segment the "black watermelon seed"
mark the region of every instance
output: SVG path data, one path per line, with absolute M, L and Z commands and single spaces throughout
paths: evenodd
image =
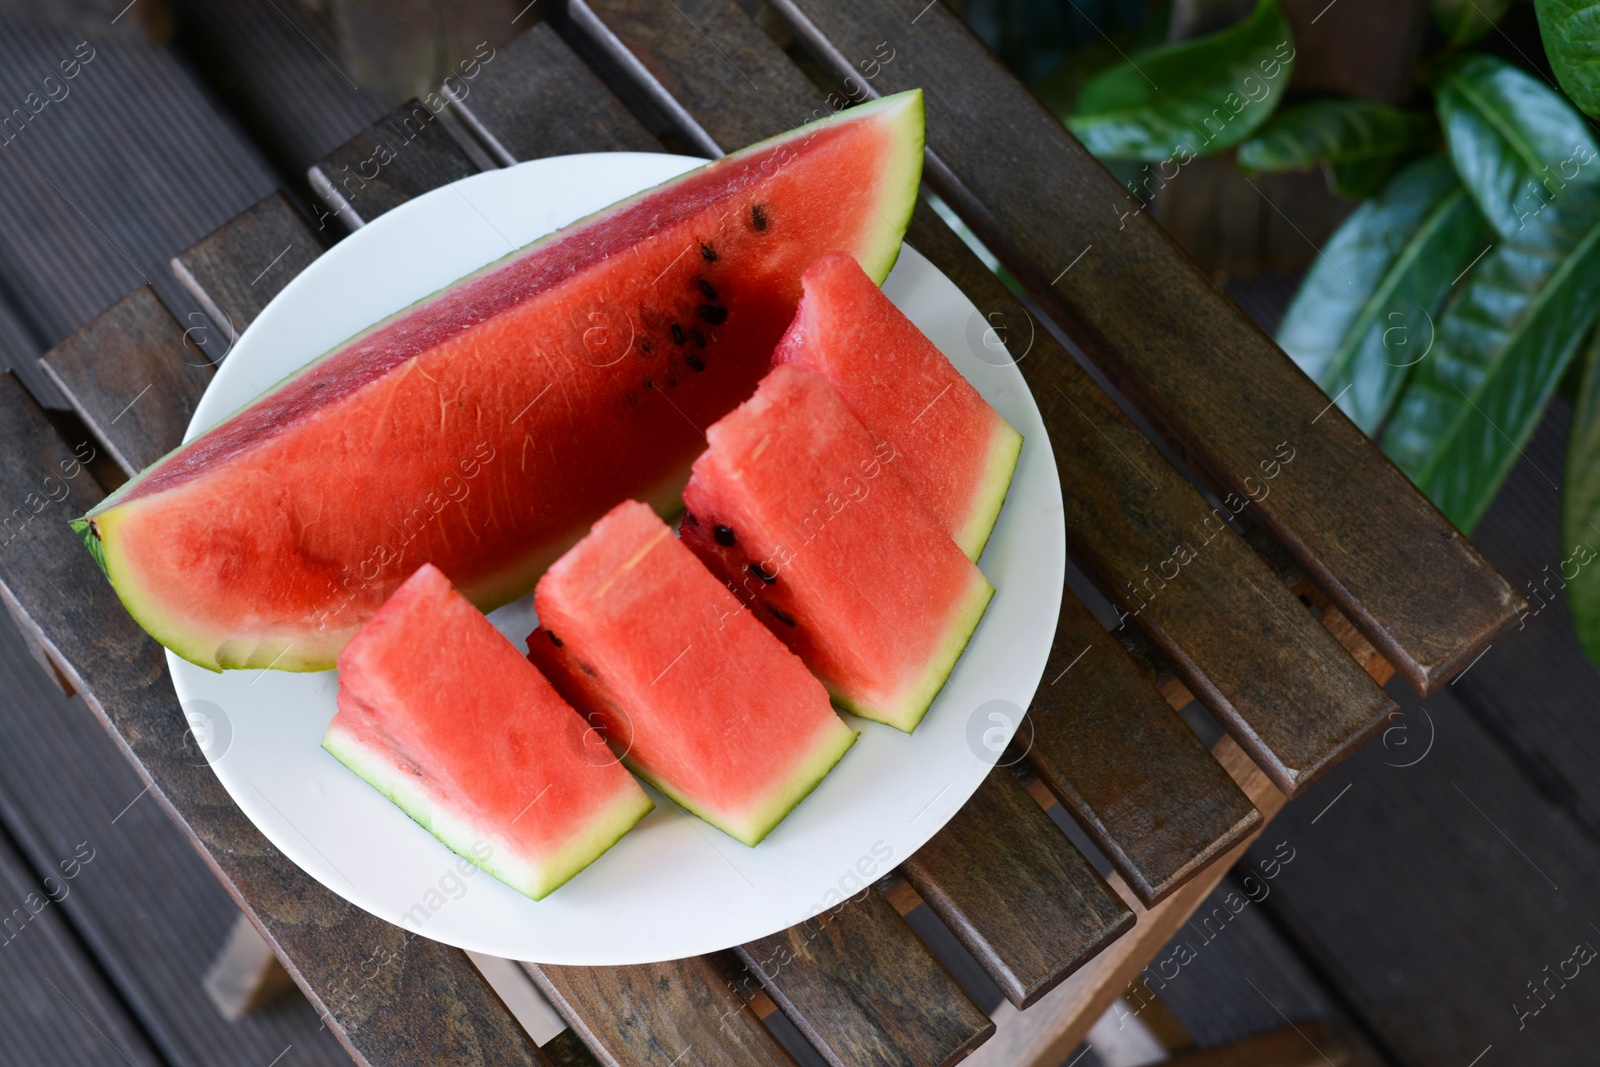
M 751 212 L 751 220 L 755 229 L 759 231 L 765 231 L 768 226 L 768 219 L 763 205 L 757 204 L 752 207 Z
M 640 341 L 640 347 L 641 355 L 649 353 L 652 349 L 652 344 L 647 338 Z
M 704 349 L 707 345 L 707 341 L 702 331 L 696 327 L 689 330 L 690 337 L 698 347 Z
M 669 376 L 666 382 L 668 388 L 673 388 L 677 385 L 677 380 L 675 377 Z
M 793 617 L 775 606 L 768 605 L 770 611 L 779 621 L 792 628 L 797 627 L 797 622 Z
M 654 384 L 652 380 L 646 379 L 642 384 L 643 388 L 647 390 L 654 390 Z
M 727 310 L 723 306 L 715 304 L 703 304 L 697 310 L 700 317 L 709 324 L 714 326 L 723 324 L 727 318 Z
M 705 370 L 705 364 L 700 358 L 694 355 L 688 355 L 685 361 L 690 368 L 697 372 L 701 372 Z
M 710 246 L 701 242 L 700 249 L 702 257 L 709 262 L 716 262 L 719 258 L 718 253 Z
M 552 631 L 547 630 L 546 632 L 549 639 L 554 646 L 558 648 L 564 647 L 564 642 Z
M 683 329 L 679 324 L 673 323 L 671 326 L 671 336 L 674 343 L 680 345 L 685 344 L 685 334 Z
M 733 529 L 727 525 L 714 525 L 713 536 L 716 543 L 725 547 L 732 547 L 736 545 L 736 538 Z
M 768 574 L 758 563 L 750 563 L 747 568 L 750 574 L 767 584 L 776 584 L 777 576 Z
M 701 278 L 698 282 L 698 287 L 700 291 L 704 295 L 706 299 L 713 302 L 717 300 L 717 293 L 715 289 L 709 282 Z

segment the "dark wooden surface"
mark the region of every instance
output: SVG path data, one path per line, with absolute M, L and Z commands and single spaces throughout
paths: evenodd
M 171 269 L 230 344 L 280 290 L 325 250 L 321 237 L 281 192 L 275 192 L 171 260 Z
M 795 1063 L 737 993 L 739 968 L 730 958 L 718 954 L 650 965 L 610 968 L 525 964 L 526 970 L 605 1067 L 624 1067 L 664 1062 L 680 1067 L 721 1067 L 727 1063 L 757 1067 L 793 1067 Z
M 420 101 L 412 99 L 397 108 L 318 162 L 309 173 L 313 188 L 334 210 L 343 223 L 353 229 L 422 193 L 478 172 L 479 168 L 446 129 L 444 121 Z
M 939 4 L 918 14 L 916 0 L 775 0 L 774 6 L 838 76 L 851 75 L 873 95 L 921 85 L 926 95 L 929 127 L 928 179 L 1084 350 L 1141 409 L 1229 491 L 1259 498 L 1250 508 L 1415 687 L 1429 693 L 1466 665 L 1516 616 L 1520 598 L 1381 454 L 1274 345 L 1184 255 L 1146 214 L 1130 215 L 1126 195 L 1053 117 Z M 1296 462 L 1262 495 L 1262 467 L 1285 442 L 1296 451 Z M 895 60 L 866 82 L 859 68 L 883 41 L 895 49 Z
M 1003 323 L 1045 419 L 1067 492 L 1069 539 L 1168 655 L 1188 686 L 1228 724 L 1242 744 L 1291 794 L 1379 726 L 1391 705 L 1305 610 L 1229 530 L 1207 531 L 1212 510 L 1071 359 L 924 206 L 907 239 L 968 290 L 990 321 Z M 710 153 L 772 135 L 829 107 L 819 92 L 741 10 L 709 0 L 679 5 L 680 18 L 663 17 L 639 0 L 590 0 L 570 6 L 571 31 L 590 34 L 593 48 L 619 69 L 647 77 L 643 90 L 654 99 L 706 100 L 681 118 L 684 136 Z M 1173 582 L 1144 585 L 1185 542 L 1195 542 L 1196 557 Z M 1127 582 L 1161 593 L 1147 600 L 1130 596 Z
M 869 886 L 843 904 L 777 934 L 740 946 L 736 953 L 744 965 L 738 981 L 762 987 L 833 1067 L 879 1064 L 889 1067 L 940 1067 L 957 1062 L 993 1033 L 994 1024 L 964 993 L 951 975 L 875 888 Z
M 78 943 L 55 900 L 70 900 L 75 881 L 92 873 L 93 849 L 78 854 L 69 848 L 59 859 L 78 875 L 67 881 L 62 870 L 51 865 L 48 884 L 34 874 L 4 836 L 0 834 L 0 903 L 6 920 L 0 934 L 0 1033 L 4 1033 L 3 1057 L 14 1063 L 126 1063 L 140 1067 L 158 1067 L 162 1063 L 99 970 L 94 958 Z M 77 854 L 92 857 L 90 868 L 77 861 Z
M 539 1064 L 542 1058 L 464 954 L 382 922 L 345 902 L 285 861 L 233 803 L 204 761 L 195 759 L 183 715 L 176 709 L 160 649 L 126 614 L 64 520 L 97 504 L 103 493 L 79 472 L 64 495 L 38 514 L 0 549 L 0 592 L 31 622 L 37 639 L 73 668 L 70 679 L 92 709 L 101 715 L 151 781 L 148 797 L 185 828 L 216 874 L 256 917 L 319 1012 L 336 1023 L 342 1041 L 359 1063 L 390 1063 L 421 1047 L 439 1058 L 462 1064 Z M 0 423 L 18 431 L 0 443 L 0 498 L 22 500 L 37 492 L 43 478 L 68 471 L 75 457 L 10 375 L 0 377 Z M 418 997 L 443 997 L 451 1012 L 416 1013 Z
M 928 843 L 901 866 L 906 878 L 984 968 L 1010 1001 L 1022 1008 L 1031 1004 L 1134 924 L 1133 912 L 1105 885 L 1009 770 L 998 767 L 964 806 Z M 992 831 L 994 827 L 1038 826 L 1025 838 Z M 1000 877 L 974 878 L 975 871 L 995 872 Z
M 130 476 L 177 445 L 214 370 L 205 350 L 214 345 L 186 343 L 185 329 L 172 316 L 148 285 L 134 290 L 42 357 L 43 369 L 124 473 Z M 204 331 L 191 336 L 207 342 Z

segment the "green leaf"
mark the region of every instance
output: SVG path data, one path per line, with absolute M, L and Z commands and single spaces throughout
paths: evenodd
M 1276 171 L 1304 169 L 1321 164 L 1328 165 L 1331 186 L 1335 192 L 1361 200 L 1376 193 L 1402 163 L 1433 146 L 1433 121 L 1430 115 L 1405 111 L 1380 103 L 1356 99 L 1328 99 L 1286 108 L 1273 116 L 1256 134 L 1241 144 L 1237 155 L 1240 166 L 1247 171 Z
M 1593 165 L 1600 150 L 1585 120 L 1560 93 L 1529 73 L 1488 55 L 1469 55 L 1447 66 L 1435 87 L 1439 117 L 1456 170 L 1486 218 L 1502 238 L 1511 235 L 1546 202 L 1562 196 L 1569 187 L 1594 184 L 1600 177 L 1600 166 Z
M 1414 164 L 1395 177 L 1377 198 L 1360 206 L 1330 239 L 1302 283 L 1279 328 L 1277 342 L 1366 433 L 1374 434 L 1388 415 L 1402 386 L 1434 340 L 1434 318 L 1454 278 L 1488 244 L 1482 220 L 1444 156 L 1435 155 Z
M 1497 24 L 1509 8 L 1511 0 L 1432 0 L 1431 6 L 1435 20 L 1449 43 L 1456 46 L 1468 44 L 1481 37 Z
M 1535 0 L 1535 6 L 1547 57 L 1562 88 L 1583 111 L 1591 115 L 1600 115 L 1600 4 L 1591 0 Z
M 1261 0 L 1245 21 L 1220 32 L 1175 45 L 1144 52 L 1090 80 L 1079 94 L 1075 111 L 1065 121 L 1075 136 L 1096 156 L 1157 162 L 1177 158 L 1183 161 L 1230 147 L 1251 134 L 1268 119 L 1289 83 L 1295 53 L 1289 27 L 1275 0 Z
M 1591 339 L 1568 442 L 1562 492 L 1562 544 L 1566 557 L 1558 568 L 1561 580 L 1566 581 L 1572 617 L 1582 647 L 1591 660 L 1600 666 L 1600 567 L 1592 566 L 1600 554 L 1600 331 L 1596 331 Z M 1566 568 L 1576 565 L 1577 573 L 1569 576 Z
M 1399 400 L 1383 437 L 1383 448 L 1460 529 L 1471 531 L 1532 433 L 1544 407 L 1595 315 L 1600 296 L 1600 189 L 1577 185 L 1486 255 L 1443 311 L 1432 353 L 1418 365 Z

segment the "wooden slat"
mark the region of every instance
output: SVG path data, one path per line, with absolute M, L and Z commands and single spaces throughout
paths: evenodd
M 311 167 L 307 174 L 314 190 L 350 229 L 357 228 L 400 204 L 434 188 L 479 172 L 479 168 L 446 130 L 442 121 L 420 101 L 412 98 Z
M 1134 924 L 1134 913 L 1109 889 L 1007 768 L 997 767 L 956 815 L 901 868 L 907 879 L 1018 1008 L 1030 1006 Z
M 605 1067 L 667 1063 L 679 1067 L 721 1067 L 730 1063 L 755 1067 L 794 1067 L 794 1061 L 736 993 L 737 970 L 731 960 L 721 956 L 703 956 L 670 962 L 624 967 L 581 967 L 523 964 L 530 975 Z
M 204 353 L 212 346 L 203 333 L 196 335 L 206 346 L 185 344 L 185 335 L 149 285 L 133 291 L 40 358 L 44 371 L 103 444 L 118 466 L 130 476 L 178 444 L 212 372 L 212 364 Z
M 164 1062 L 152 1049 L 96 964 L 75 937 L 58 901 L 70 900 L 76 879 L 66 880 L 53 863 L 67 863 L 79 877 L 93 878 L 93 867 L 84 867 L 70 849 L 48 867 L 49 881 L 42 884 L 0 831 L 0 919 L 0 1033 L 4 1033 L 4 1059 L 15 1064 L 76 1063 L 126 1063 L 135 1067 L 160 1067 Z M 81 854 L 93 857 L 92 845 Z
M 231 343 L 279 291 L 324 251 L 324 242 L 282 193 L 275 192 L 171 260 L 171 268 L 179 281 Z
M 760 983 L 795 1025 L 834 1067 L 874 1064 L 886 1067 L 940 1067 L 957 1062 L 993 1033 L 993 1025 L 889 903 L 871 886 L 838 907 L 772 936 L 745 944 L 736 950 L 746 967 L 740 981 Z
M 1069 540 L 1162 648 L 1179 672 L 1288 793 L 1300 788 L 1380 726 L 1393 705 L 1211 509 L 1052 338 L 926 209 L 920 207 L 907 239 L 967 289 L 989 320 L 976 323 L 978 336 L 989 322 L 1005 323 L 1012 347 L 1027 353 L 1020 365 L 1045 418 L 1065 484 Z M 593 34 L 595 49 L 651 78 L 645 90 L 662 99 L 696 86 L 708 104 L 685 119 L 685 134 L 710 152 L 770 136 L 810 116 L 821 95 L 740 10 L 709 0 L 689 0 L 670 11 L 636 0 L 575 0 L 568 7 L 574 30 Z M 1183 565 L 1175 582 L 1154 577 L 1181 544 L 1193 544 L 1197 557 Z M 1146 583 L 1160 595 L 1139 597 L 1128 586 Z
M 598 145 L 611 150 L 661 151 L 661 145 L 573 53 L 543 21 L 499 50 L 495 63 L 484 67 L 464 97 L 458 97 L 451 108 L 483 143 L 500 165 L 557 155 L 594 151 Z
M 1040 689 L 1028 712 L 1031 729 L 1022 733 L 1029 764 L 1107 856 L 1146 908 L 1168 896 L 1260 825 L 1259 812 L 1114 639 L 1069 592 L 1064 596 L 1055 638 Z
M 928 178 L 1061 325 L 1151 419 L 1242 500 L 1270 488 L 1249 510 L 1283 543 L 1416 689 L 1429 693 L 1468 664 L 1520 611 L 1521 598 L 1288 358 L 1175 246 L 1065 130 L 944 7 L 910 0 L 774 0 L 774 5 L 837 75 L 849 74 L 874 95 L 920 85 L 928 97 Z M 1262 480 L 1263 467 L 1283 444 L 1295 449 L 1297 460 L 1270 484 Z M 859 68 L 884 41 L 896 52 L 869 82 Z
M 159 647 L 129 617 L 64 520 L 97 504 L 103 494 L 84 477 L 71 479 L 67 496 L 14 532 L 0 550 L 0 589 L 34 628 L 33 636 L 73 669 L 72 683 L 126 746 L 150 783 L 149 799 L 167 809 L 237 899 L 253 915 L 306 994 L 359 1063 L 413 1062 L 421 1048 L 437 1063 L 537 1065 L 544 1060 L 464 954 L 379 921 L 318 885 L 272 847 L 231 800 L 207 765 L 193 758 Z M 75 458 L 14 378 L 0 375 L 0 424 L 12 429 L 0 443 L 0 498 L 24 500 L 47 475 L 68 469 Z M 450 998 L 455 1009 L 447 1013 L 417 1011 L 418 996 Z
M 54 871 L 83 844 L 94 856 L 56 905 L 114 985 L 170 1067 L 210 1067 L 218 1063 L 266 1064 L 292 1043 L 294 1062 L 309 1067 L 340 1067 L 349 1057 L 302 999 L 232 1023 L 204 1005 L 199 991 L 207 963 L 241 913 L 179 828 L 143 792 L 146 785 L 110 733 L 81 702 L 64 699 L 49 680 L 32 669 L 16 633 L 0 623 L 0 678 L 6 678 L 6 712 L 0 716 L 0 814 L 18 847 L 38 871 Z M 63 769 L 70 769 L 71 803 L 62 803 Z M 34 522 L 61 522 L 63 517 L 54 507 L 35 518 Z M 118 1062 L 114 1056 L 67 1059 L 71 1062 Z M 56 1062 L 58 1057 L 21 1058 L 12 1062 Z M 0 972 L 4 972 L 9 949 L 0 948 Z M 190 759 L 201 758 L 191 743 Z

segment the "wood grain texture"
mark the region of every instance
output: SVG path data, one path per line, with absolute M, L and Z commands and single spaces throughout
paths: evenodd
M 198 400 L 214 371 L 202 348 L 185 343 L 185 332 L 148 285 L 133 291 L 40 358 L 43 369 L 123 471 L 131 476 L 180 443 Z
M 323 240 L 282 193 L 275 192 L 171 260 L 170 266 L 180 282 L 231 343 L 282 288 L 324 251 Z
M 1260 813 L 1113 638 L 1069 591 L 1065 594 L 1045 677 L 1029 710 L 1022 737 L 1029 763 L 1041 779 L 1104 852 L 1146 908 L 1165 898 L 1261 825 Z
M 524 967 L 604 1067 L 631 1067 L 669 1063 L 677 1067 L 723 1067 L 729 1063 L 754 1067 L 794 1067 L 794 1061 L 737 993 L 737 965 L 722 955 L 712 955 L 654 964 L 623 967 L 575 967 L 525 963 Z
M 495 62 L 484 66 L 477 78 L 468 84 L 468 92 L 455 98 L 452 109 L 482 142 L 500 165 L 557 155 L 606 149 L 658 152 L 662 146 L 555 33 L 548 24 L 542 22 L 498 50 Z
M 1138 407 L 1226 491 L 1259 498 L 1252 509 L 1416 689 L 1430 693 L 1471 661 L 1520 611 L 1521 598 L 1291 361 L 1202 274 L 1066 131 L 945 8 L 909 0 L 775 0 L 774 5 L 836 74 L 854 74 L 872 95 L 923 87 L 928 115 L 927 177 L 1042 305 Z M 1262 496 L 1263 468 L 1282 445 L 1295 449 L 1296 461 Z M 885 42 L 896 57 L 863 83 L 859 67 Z
M 994 1026 L 876 888 L 869 886 L 843 904 L 777 934 L 742 945 L 735 951 L 745 967 L 738 980 L 752 985 L 758 982 L 833 1067 L 873 1064 L 885 1067 L 941 1067 L 959 1061 L 991 1035 Z
M 1150 633 L 1187 681 L 1287 792 L 1299 789 L 1378 727 L 1393 705 L 1197 494 L 1056 342 L 931 211 L 919 206 L 907 239 L 965 289 L 983 315 L 972 322 L 968 340 L 979 358 L 998 358 L 977 348 L 990 328 L 1004 335 L 1042 411 L 1065 485 L 1069 540 L 1140 627 Z M 830 106 L 790 61 L 740 10 L 706 0 L 670 11 L 635 0 L 587 0 L 573 9 L 574 29 L 595 34 L 595 48 L 610 53 L 620 68 L 627 53 L 650 94 L 710 101 L 682 119 L 686 131 L 712 152 L 773 135 Z M 1173 565 L 1178 545 L 1190 546 L 1196 557 L 1178 568 L 1180 580 L 1164 582 L 1158 572 Z
M 11 376 L 0 376 L 0 423 L 16 430 L 0 441 L 0 501 L 38 498 L 44 477 L 55 478 L 69 490 L 49 498 L 21 524 L 7 527 L 0 549 L 0 591 L 33 627 L 33 636 L 73 669 L 72 683 L 115 734 L 149 782 L 148 802 L 159 804 L 182 828 L 235 898 L 256 920 L 306 994 L 359 1064 L 419 1063 L 537 1065 L 544 1060 L 464 954 L 370 916 L 314 882 L 266 841 L 229 797 L 204 761 L 196 758 L 184 718 L 178 712 L 160 648 L 131 620 L 65 521 L 100 501 L 102 494 L 74 465 L 78 459 L 53 432 L 41 411 Z
M 996 767 L 967 802 L 926 845 L 901 865 L 902 873 L 1018 1008 L 1028 1007 L 1134 925 L 1134 915 L 1065 837 L 1008 768 Z
M 412 98 L 318 162 L 308 174 L 315 192 L 352 229 L 427 191 L 479 172 L 478 167 L 445 129 L 438 116 L 422 102 Z

